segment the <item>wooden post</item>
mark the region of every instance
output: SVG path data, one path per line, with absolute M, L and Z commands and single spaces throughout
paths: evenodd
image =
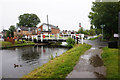
M 83 44 L 83 42 L 84 34 L 81 34 L 81 44 Z
M 49 40 L 50 38 L 50 33 L 49 35 Z
M 64 35 L 63 33 L 63 37 L 64 39 Z
M 71 33 L 71 37 L 72 39 L 72 35 Z
M 58 38 L 56 39 L 59 39 L 59 34 L 57 34 Z
M 43 34 L 41 34 L 41 42 L 43 42 Z

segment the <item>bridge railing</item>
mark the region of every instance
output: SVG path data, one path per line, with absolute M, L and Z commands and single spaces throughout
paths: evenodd
M 42 43 L 44 39 L 44 41 L 47 40 L 61 40 L 65 41 L 65 40 L 69 38 L 67 37 L 70 37 L 74 39 L 78 38 L 76 37 L 81 38 L 81 42 L 83 45 L 83 42 L 84 34 L 66 34 L 58 35 L 60 34 L 54 35 L 50 35 L 52 34 L 46 35 L 41 34 L 39 35 L 32 35 L 31 37 L 33 42 L 35 38 L 38 42 L 39 39 Z M 27 37 L 30 38 L 30 36 Z

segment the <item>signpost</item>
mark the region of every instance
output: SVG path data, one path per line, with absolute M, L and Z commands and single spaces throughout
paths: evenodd
M 106 26 L 104 25 L 100 25 L 102 29 L 102 41 L 103 39 L 103 28 Z

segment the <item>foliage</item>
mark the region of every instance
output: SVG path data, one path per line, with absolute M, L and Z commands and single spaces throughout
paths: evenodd
M 40 78 L 44 78 L 48 80 L 50 80 L 48 79 L 55 80 L 52 78 L 55 78 L 57 80 L 56 78 L 65 78 L 67 75 L 68 74 L 73 70 L 73 68 L 76 64 L 79 59 L 79 57 L 83 54 L 85 54 L 83 53 L 91 47 L 92 46 L 85 44 L 78 44 L 80 45 L 75 45 L 74 48 L 71 49 L 67 51 L 61 55 L 57 57 L 52 60 L 51 60 L 47 63 L 38 68 L 34 70 L 30 73 L 26 75 L 22 78 L 20 79 L 22 80 L 26 80 L 32 78 L 32 79 L 34 78 L 36 80 L 36 79 L 39 80 Z
M 91 35 L 92 36 L 96 34 L 95 31 L 95 29 L 90 29 L 89 31 L 89 35 Z
M 81 33 L 82 34 L 89 35 L 89 30 L 85 30 L 81 27 L 78 31 L 77 34 Z
M 9 29 L 10 33 L 10 37 L 14 37 L 15 26 L 13 25 L 11 25 Z
M 97 38 L 101 36 L 102 35 L 98 35 L 97 37 L 91 38 L 88 40 L 94 40 L 99 39 Z
M 104 2 L 93 2 L 93 4 L 92 9 L 91 7 L 92 12 L 90 12 L 88 17 L 90 18 L 91 22 L 91 24 L 95 26 L 97 29 L 101 29 L 100 25 L 104 24 L 105 25 L 104 30 L 104 38 L 108 39 L 113 38 L 113 34 L 116 33 L 118 33 L 118 12 L 120 11 L 120 7 L 118 6 L 120 6 L 120 2 L 106 2 L 108 3 Z
M 54 58 L 52 54 L 50 56 L 51 61 L 52 60 L 54 59 Z
M 88 30 L 84 30 L 82 27 L 78 30 L 77 34 L 79 34 L 79 33 L 92 36 L 96 34 L 95 29 L 94 30 L 92 26 L 92 29 Z
M 5 38 L 10 37 L 14 37 L 15 26 L 13 25 L 11 25 L 9 29 L 8 31 L 7 29 L 6 36 L 3 37 Z
M 67 46 L 71 48 L 74 46 L 75 42 L 75 40 L 71 38 L 69 38 L 65 41 L 67 42 Z
M 90 29 L 93 29 L 93 25 L 91 25 Z
M 10 37 L 10 32 L 11 31 L 7 30 L 5 38 Z
M 27 14 L 29 13 L 21 15 L 19 17 L 19 21 L 18 26 L 31 27 L 36 27 L 36 25 L 40 23 L 40 20 L 36 14 Z
M 23 35 L 19 34 L 17 34 L 17 38 L 19 42 L 19 39 L 22 39 Z
M 113 49 L 105 47 L 106 48 L 103 48 L 102 58 L 105 66 L 107 69 L 106 74 L 107 72 L 107 74 L 106 78 L 110 79 L 114 78 L 112 79 L 116 78 L 119 78 L 118 69 L 118 49 Z M 117 80 L 118 79 L 116 79 L 116 80 Z

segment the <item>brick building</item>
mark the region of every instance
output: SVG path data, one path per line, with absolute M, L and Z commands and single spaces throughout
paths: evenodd
M 43 34 L 48 34 L 49 33 L 49 34 L 57 34 L 60 33 L 60 29 L 58 28 L 58 26 L 55 26 L 50 24 L 48 25 L 49 24 L 44 23 L 40 26 L 38 28 L 37 27 L 35 31 L 36 31 L 37 35 L 41 34 L 42 32 Z M 49 26 L 49 27 L 48 26 Z M 49 28 L 49 29 L 48 29 Z
M 14 36 L 21 35 L 22 36 L 35 35 L 36 35 L 35 30 L 37 27 L 25 27 L 19 26 L 21 27 L 17 27 L 15 33 L 14 31 Z

